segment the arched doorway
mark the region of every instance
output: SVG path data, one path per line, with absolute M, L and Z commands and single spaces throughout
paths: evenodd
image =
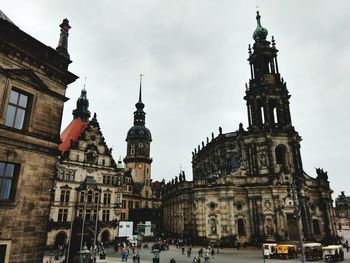
M 104 242 L 102 243 L 107 244 L 110 240 L 110 236 L 111 236 L 109 231 L 108 230 L 104 230 L 101 235 L 101 242 Z
M 244 220 L 241 218 L 237 220 L 237 228 L 238 236 L 243 236 L 245 235 L 245 231 Z
M 55 238 L 54 247 L 56 249 L 60 248 L 62 246 L 64 247 L 66 244 L 67 239 L 67 235 L 64 231 L 60 231 L 56 236 Z

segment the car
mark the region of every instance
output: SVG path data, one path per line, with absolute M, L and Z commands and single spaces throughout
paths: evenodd
M 344 259 L 344 254 L 343 249 L 341 245 L 329 245 L 329 246 L 322 247 L 325 260 L 325 262 L 336 262 L 343 261 Z
M 276 255 L 276 250 L 277 244 L 273 243 L 264 243 L 263 246 L 263 254 L 265 258 L 274 258 Z
M 323 255 L 322 244 L 318 243 L 308 243 L 304 244 L 305 257 L 306 261 L 312 261 L 321 260 L 323 259 Z

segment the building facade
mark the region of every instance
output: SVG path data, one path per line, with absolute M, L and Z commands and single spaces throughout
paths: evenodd
M 164 228 L 173 234 L 193 236 L 213 241 L 234 240 L 251 243 L 264 241 L 297 240 L 298 236 L 296 207 L 300 208 L 303 236 L 306 240 L 329 242 L 336 237 L 335 217 L 327 173 L 317 168 L 317 177 L 313 178 L 305 173 L 303 169 L 300 148 L 301 138 L 293 126 L 289 106 L 290 95 L 285 82 L 278 69 L 276 42 L 272 36 L 272 42 L 265 40 L 269 31 L 261 26 L 259 12 L 257 16 L 257 27 L 253 35 L 254 45 L 249 47 L 249 59 L 251 77 L 246 87 L 244 99 L 247 105 L 248 129 L 244 129 L 241 123 L 235 132 L 223 133 L 220 127 L 218 136 L 214 137 L 214 134 L 194 150 L 192 159 L 193 181 L 188 183 L 182 175 L 166 185 L 163 192 Z
M 130 220 L 134 222 L 134 227 L 144 220 L 155 222 L 155 221 L 159 222 L 157 225 L 158 231 L 160 227 L 159 215 L 161 204 L 160 196 L 162 186 L 164 182 L 153 181 L 151 177 L 151 165 L 153 160 L 150 156 L 150 148 L 152 140 L 151 132 L 145 125 L 145 114 L 144 110 L 145 105 L 142 101 L 142 77 L 140 80 L 139 101 L 135 104 L 136 110 L 134 113 L 134 124 L 128 131 L 126 140 L 127 144 L 127 151 L 125 159 L 124 157 L 125 169 L 129 172 L 129 176 L 125 176 L 123 207 L 123 213 L 122 218 L 126 220 Z M 130 211 L 134 209 L 133 215 L 132 217 Z M 149 211 L 154 209 L 157 211 Z
M 74 231 L 84 231 L 83 243 L 91 246 L 95 238 L 100 242 L 108 242 L 118 236 L 117 228 L 121 215 L 123 193 L 122 188 L 124 177 L 124 166 L 120 160 L 117 164 L 112 157 L 112 149 L 107 146 L 95 113 L 90 120 L 89 102 L 86 96 L 87 91 L 83 89 L 77 103 L 77 107 L 73 112 L 74 119 L 64 130 L 61 135 L 60 156 L 55 177 L 51 208 L 47 245 L 51 248 L 57 248 L 62 245 L 66 246 L 70 242 L 76 242 L 80 244 L 81 240 L 74 235 Z M 75 249 L 72 243 L 73 249 L 80 251 L 80 247 Z
M 337 225 L 339 230 L 346 229 L 350 229 L 350 196 L 346 196 L 344 191 L 342 191 L 340 195 L 336 198 L 335 203 L 335 210 L 337 218 Z
M 67 49 L 68 31 L 70 27 L 66 18 L 61 25 L 61 33 L 57 50 L 47 46 L 24 32 L 0 11 L 0 139 L 0 262 L 14 262 L 42 263 L 45 245 L 51 194 L 58 152 L 60 128 L 64 102 L 68 99 L 65 96 L 67 85 L 75 81 L 78 77 L 68 71 L 68 66 L 71 62 Z

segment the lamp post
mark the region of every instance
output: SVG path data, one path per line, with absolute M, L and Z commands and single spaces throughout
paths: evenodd
M 301 223 L 301 219 L 300 212 L 299 203 L 296 191 L 295 181 L 293 177 L 293 180 L 291 186 L 292 193 L 294 206 L 294 210 L 293 215 L 297 222 L 298 235 L 299 239 L 299 243 L 301 251 L 301 259 L 302 263 L 304 263 L 306 262 L 305 255 L 304 247 L 302 237 L 302 232 L 301 227 L 302 229 Z
M 85 244 L 82 249 L 82 250 L 79 251 L 79 263 L 88 263 L 89 259 L 89 256 L 90 252 L 87 248 Z

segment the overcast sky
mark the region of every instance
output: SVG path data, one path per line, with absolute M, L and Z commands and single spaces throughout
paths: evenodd
M 292 96 L 290 105 L 293 124 L 303 139 L 301 147 L 304 169 L 311 176 L 316 177 L 315 166 L 327 170 L 335 198 L 343 189 L 350 196 L 349 171 L 350 160 L 348 151 L 350 147 L 350 76 L 349 72 L 350 46 L 350 1 L 294 0 L 286 1 L 210 0 L 152 0 L 56 1 L 0 0 L 0 8 L 18 27 L 47 45 L 56 48 L 59 37 L 59 25 L 63 18 L 68 18 L 71 26 L 68 50 L 73 61 L 69 69 L 81 78 L 67 88 L 67 96 L 71 99 L 65 104 L 62 129 L 72 120 L 72 113 L 87 76 L 86 88 L 90 104 L 90 111 L 96 113 L 108 146 L 113 148 L 114 159 L 126 156 L 126 133 L 133 123 L 133 114 L 138 97 L 139 74 L 143 72 L 143 100 L 145 104 L 146 125 L 152 132 L 151 154 L 153 158 L 152 169 L 152 178 L 156 180 L 170 179 L 178 174 L 181 166 L 188 178 L 192 178 L 191 151 L 214 132 L 217 136 L 220 125 L 225 133 L 236 130 L 241 121 L 247 127 L 247 113 L 244 99 L 245 84 L 249 79 L 249 71 L 247 46 L 253 43 L 252 34 L 256 27 L 256 5 L 260 8 L 262 25 L 269 30 L 268 40 L 274 35 L 279 51 L 279 69 Z

